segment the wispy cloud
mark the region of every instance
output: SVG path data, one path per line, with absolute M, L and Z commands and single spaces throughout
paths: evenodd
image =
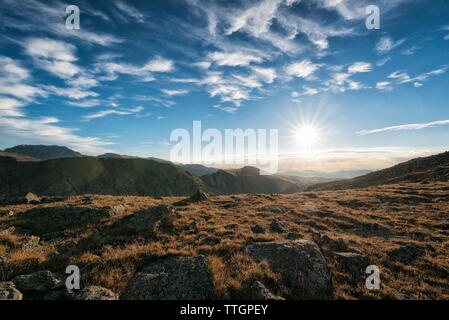
M 404 124 L 405 125 L 392 126 L 378 129 L 370 130 L 362 130 L 355 133 L 359 135 L 364 135 L 376 133 L 392 131 L 411 130 L 420 130 L 425 128 L 438 126 L 445 125 L 449 124 L 449 120 L 438 120 L 440 121 L 435 121 L 426 123 Z
M 380 39 L 375 48 L 375 49 L 378 53 L 379 54 L 385 54 L 391 51 L 402 44 L 405 40 L 406 39 L 403 39 L 395 41 L 390 37 L 389 36 L 385 36 Z

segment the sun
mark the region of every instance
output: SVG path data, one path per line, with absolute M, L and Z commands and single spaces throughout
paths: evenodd
M 296 127 L 295 134 L 295 139 L 298 146 L 302 148 L 311 148 L 315 146 L 318 142 L 320 137 L 319 130 L 316 128 L 310 125 L 305 125 L 297 128 Z

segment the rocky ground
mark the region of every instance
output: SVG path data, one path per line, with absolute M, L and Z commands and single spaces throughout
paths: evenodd
M 155 198 L 87 195 L 66 198 L 40 199 L 30 195 L 27 203 L 0 207 L 0 299 L 268 299 L 449 299 L 449 183 L 403 184 L 339 191 L 303 192 L 283 195 L 269 194 L 206 197 L 202 195 L 189 199 L 178 197 Z M 65 290 L 65 271 L 67 265 L 77 265 L 81 270 L 82 290 Z M 365 285 L 367 265 L 377 265 L 380 271 L 380 289 L 368 290 Z

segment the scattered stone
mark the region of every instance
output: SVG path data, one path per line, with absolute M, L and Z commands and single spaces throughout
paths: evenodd
M 238 226 L 237 224 L 229 224 L 228 226 L 227 224 L 224 228 L 227 230 L 235 230 L 239 227 Z
M 26 194 L 25 198 L 27 203 L 30 204 L 37 204 L 41 202 L 40 198 L 36 195 L 30 192 Z
M 44 301 L 45 300 L 49 301 L 60 300 L 73 300 L 74 298 L 74 292 L 65 288 L 63 289 L 53 290 L 48 292 L 42 297 Z
M 273 219 L 270 225 L 270 231 L 276 233 L 286 233 L 289 231 L 287 227 L 277 219 Z
M 283 206 L 266 206 L 261 208 L 260 207 L 260 211 L 265 211 L 275 213 L 284 213 L 289 209 Z
M 126 204 L 120 204 L 122 205 L 117 205 L 109 207 L 105 207 L 104 209 L 108 212 L 110 218 L 111 217 L 117 216 L 123 214 L 127 211 L 128 207 Z
M 268 228 L 260 225 L 256 225 L 256 226 L 251 228 L 251 230 L 253 233 L 260 234 L 264 234 L 268 233 Z
M 297 298 L 304 299 L 328 299 L 332 298 L 332 285 L 330 272 L 325 260 L 318 247 L 314 242 L 306 240 L 298 240 L 296 241 L 280 241 L 250 244 L 246 249 L 249 256 L 257 262 L 265 260 L 268 262 L 272 270 L 281 274 L 285 282 L 291 284 L 293 293 Z
M 370 263 L 369 259 L 365 256 L 357 253 L 349 252 L 334 252 L 334 255 L 338 263 L 343 270 L 349 272 L 355 276 L 360 275 L 358 276 L 364 275 L 366 268 Z
M 319 233 L 313 233 L 312 236 L 313 241 L 334 251 L 347 251 L 348 247 L 345 241 L 341 238 L 333 239 L 326 235 L 323 236 Z
M 78 293 L 75 294 L 73 298 L 75 300 L 118 300 L 119 296 L 112 291 L 108 289 L 98 286 L 90 286 L 84 288 Z
M 296 240 L 302 238 L 302 235 L 296 232 L 288 232 L 287 236 L 285 237 L 289 240 Z
M 208 261 L 207 257 L 201 255 L 199 256 L 175 256 L 152 262 L 148 265 L 140 272 L 136 273 L 129 282 L 121 299 L 130 300 L 198 300 L 210 298 L 213 286 L 211 277 L 208 271 Z
M 173 220 L 177 215 L 176 208 L 170 205 L 159 205 L 161 206 L 152 207 L 137 212 L 131 217 L 131 222 L 136 231 L 140 231 L 144 230 L 153 231 L 161 227 L 166 227 L 172 225 Z
M 92 238 L 96 240 L 100 240 L 102 238 L 101 234 L 98 229 L 94 228 L 92 230 Z
M 9 217 L 14 215 L 14 211 L 10 210 L 1 210 L 0 213 L 0 217 Z
M 279 296 L 275 295 L 268 289 L 259 281 L 256 281 L 252 284 L 251 289 L 251 299 L 254 300 L 285 300 L 285 299 Z
M 22 250 L 25 251 L 38 251 L 43 249 L 43 247 L 39 244 L 40 240 L 40 237 L 36 236 L 26 236 L 25 241 L 22 245 Z
M 19 275 L 12 279 L 12 281 L 15 285 L 20 291 L 47 291 L 59 288 L 63 286 L 64 282 L 58 277 L 51 272 L 47 270 L 41 271 L 30 274 L 24 275 Z
M 0 256 L 0 266 L 5 265 L 7 263 L 8 259 L 6 257 L 2 256 Z
M 11 234 L 15 231 L 15 227 L 13 226 L 9 227 L 7 227 L 0 229 L 0 236 L 3 236 Z
M 408 264 L 412 263 L 418 258 L 425 255 L 426 253 L 424 248 L 418 245 L 414 244 L 407 244 L 391 251 L 390 250 L 389 255 L 392 260 L 406 264 Z
M 207 200 L 209 199 L 209 195 L 204 192 L 203 192 L 200 190 L 198 190 L 195 194 L 190 197 L 189 199 L 191 202 L 195 202 Z
M 397 293 L 395 293 L 395 299 L 398 300 L 408 300 L 411 298 L 407 295 L 399 292 Z
M 13 282 L 0 282 L 0 300 L 22 300 L 23 296 L 21 292 L 16 288 Z

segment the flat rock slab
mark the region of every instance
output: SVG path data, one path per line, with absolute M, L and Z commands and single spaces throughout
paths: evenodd
M 47 291 L 59 288 L 63 286 L 64 284 L 61 278 L 55 275 L 46 269 L 45 271 L 41 271 L 30 274 L 24 275 L 19 275 L 12 279 L 12 281 L 15 285 L 20 291 Z
M 304 299 L 331 299 L 333 291 L 330 272 L 325 260 L 318 247 L 314 242 L 306 240 L 297 240 L 295 241 L 280 241 L 250 244 L 246 249 L 248 255 L 257 262 L 266 260 L 269 264 L 272 270 L 281 274 L 285 282 L 291 285 L 295 298 Z
M 116 294 L 112 291 L 108 289 L 98 286 L 88 286 L 90 287 L 83 288 L 79 293 L 75 294 L 74 299 L 75 300 L 118 300 L 118 295 Z
M 201 255 L 199 256 L 179 256 L 171 257 L 149 263 L 141 272 L 136 273 L 134 277 L 130 280 L 121 299 L 128 300 L 198 300 L 207 299 L 211 294 L 213 285 L 212 280 L 208 271 L 208 261 L 207 257 Z
M 139 232 L 145 230 L 149 231 L 153 231 L 158 228 L 163 226 L 167 226 L 171 224 L 173 220 L 177 215 L 175 207 L 170 205 L 159 205 L 161 206 L 156 206 L 136 212 L 131 218 L 131 222 L 135 230 Z

